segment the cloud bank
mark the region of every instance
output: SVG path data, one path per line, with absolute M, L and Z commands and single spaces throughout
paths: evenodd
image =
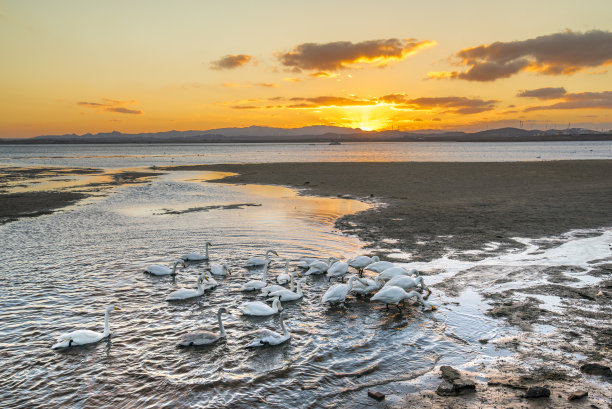
M 86 107 L 94 109 L 101 111 L 113 112 L 118 113 L 139 115 L 144 113 L 142 110 L 127 108 L 126 105 L 134 105 L 138 103 L 136 100 L 120 101 L 122 100 L 114 100 L 106 98 L 102 98 L 102 102 L 93 102 L 81 101 L 77 102 L 77 105 Z
M 557 99 L 563 97 L 566 93 L 565 88 L 561 87 L 557 88 L 549 87 L 544 88 L 540 88 L 531 90 L 524 90 L 520 91 L 517 95 L 519 97 L 524 97 L 542 99 L 540 100 Z
M 523 112 L 529 112 L 533 111 L 546 110 L 575 109 L 612 109 L 612 91 L 603 91 L 601 92 L 566 93 L 562 98 L 562 101 L 554 104 L 542 106 L 536 106 L 525 108 Z
M 454 56 L 458 59 L 458 64 L 468 67 L 467 71 L 457 71 L 433 73 L 429 73 L 429 78 L 447 78 L 486 82 L 509 77 L 523 71 L 530 71 L 548 75 L 570 75 L 591 68 L 604 66 L 612 64 L 612 32 L 598 30 L 594 30 L 582 33 L 568 30 L 563 32 L 538 37 L 522 41 L 500 42 L 463 49 Z
M 240 54 L 236 55 L 228 55 L 216 61 L 213 61 L 210 66 L 211 69 L 219 70 L 230 69 L 234 69 L 242 66 L 247 64 L 253 60 L 252 56 L 244 54 Z
M 302 70 L 312 70 L 322 72 L 346 69 L 361 63 L 375 64 L 379 66 L 383 66 L 392 61 L 400 61 L 428 46 L 435 45 L 434 41 L 418 41 L 414 39 L 401 40 L 397 39 L 382 39 L 355 43 L 343 41 L 319 44 L 320 43 L 306 43 L 298 45 L 294 50 L 276 55 L 282 65 L 298 72 Z

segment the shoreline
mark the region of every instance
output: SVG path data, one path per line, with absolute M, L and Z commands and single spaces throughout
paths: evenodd
M 238 174 L 210 182 L 237 184 L 266 184 L 290 186 L 306 193 L 323 196 L 353 198 L 376 204 L 372 209 L 344 217 L 336 221 L 336 227 L 348 234 L 353 234 L 379 251 L 390 252 L 398 248 L 410 252 L 416 261 L 425 261 L 443 256 L 449 247 L 461 250 L 479 249 L 491 242 L 499 243 L 499 250 L 518 246 L 513 237 L 538 237 L 560 234 L 574 229 L 612 227 L 612 214 L 609 210 L 612 196 L 612 160 L 587 160 L 582 161 L 518 162 L 471 162 L 306 163 L 239 164 L 175 166 L 156 168 L 162 170 L 223 171 Z M 383 239 L 394 239 L 391 244 Z

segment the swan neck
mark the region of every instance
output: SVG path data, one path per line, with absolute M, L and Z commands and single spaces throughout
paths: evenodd
M 205 255 L 208 260 L 209 256 L 209 244 L 210 243 L 206 242 L 206 249 L 205 247 L 206 252 Z
M 177 266 L 180 262 L 181 261 L 176 261 L 178 262 L 175 262 L 172 270 L 172 274 L 174 275 L 176 271 Z
M 288 331 L 284 324 L 284 321 L 282 317 L 280 317 L 280 324 L 281 328 L 283 331 L 283 335 L 286 337 L 290 336 L 289 335 Z
M 269 263 L 266 262 L 264 267 L 263 276 L 263 280 L 261 280 L 265 283 L 267 282 L 268 266 Z
M 358 278 L 354 276 L 350 278 L 348 283 L 348 287 L 349 291 L 351 290 L 355 280 L 356 279 Z
M 203 285 L 202 280 L 203 282 L 203 277 L 199 277 L 197 283 L 197 289 L 199 292 L 203 292 Z
M 275 313 L 279 311 L 280 309 L 280 299 L 275 299 L 273 303 L 273 309 Z
M 105 314 L 105 318 L 104 329 L 103 337 L 107 337 L 110 333 L 109 320 L 109 315 L 110 311 L 108 309 Z
M 296 290 L 297 295 L 302 296 L 303 294 L 302 295 L 301 281 L 298 281 L 297 286 L 297 292 Z
M 226 332 L 225 332 L 221 317 L 222 312 L 220 310 L 217 314 L 219 328 L 220 330 L 220 337 L 225 338 L 226 336 Z

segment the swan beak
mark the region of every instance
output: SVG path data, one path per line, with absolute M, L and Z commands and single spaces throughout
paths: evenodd
M 116 306 L 114 306 L 114 310 L 120 310 L 120 308 Z
M 433 304 L 431 307 L 431 311 L 433 311 L 437 310 L 437 309 Z
M 231 271 L 229 268 L 227 271 L 228 276 L 229 275 L 231 275 Z
M 185 267 L 185 263 L 183 261 L 182 263 L 182 267 Z

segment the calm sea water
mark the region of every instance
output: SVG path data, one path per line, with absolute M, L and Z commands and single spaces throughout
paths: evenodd
M 157 145 L 153 144 L 133 145 L 22 145 L 0 146 L 0 165 L 31 166 L 64 166 L 118 168 L 129 166 L 156 166 L 198 164 L 280 162 L 378 161 L 439 161 L 443 162 L 462 161 L 482 161 L 486 162 L 551 160 L 612 159 L 612 141 L 592 142 L 540 142 L 518 143 L 344 143 L 340 145 L 316 144 L 205 144 Z
M 124 186 L 51 215 L 0 225 L 0 362 L 0 401 L 3 407 L 237 407 L 242 408 L 333 407 L 370 407 L 367 389 L 374 386 L 393 397 L 438 385 L 431 369 L 443 363 L 471 370 L 509 352 L 477 341 L 511 334 L 514 330 L 482 314 L 488 307 L 475 292 L 469 290 L 453 300 L 435 291 L 430 300 L 441 309 L 427 313 L 414 306 L 401 313 L 352 297 L 345 308 L 327 308 L 319 300 L 330 284 L 324 277 L 309 277 L 301 301 L 284 304 L 291 341 L 283 346 L 258 350 L 244 350 L 254 331 L 263 327 L 279 331 L 277 317 L 253 319 L 240 316 L 239 305 L 259 298 L 236 290 L 244 282 L 261 276 L 242 267 L 246 259 L 273 247 L 280 255 L 271 268 L 270 282 L 283 270 L 283 260 L 309 256 L 346 258 L 361 253 L 364 244 L 333 229 L 333 222 L 342 215 L 366 209 L 368 205 L 352 200 L 301 196 L 288 188 L 252 185 L 235 186 L 205 182 L 218 176 L 210 172 L 171 172 L 145 184 Z M 2 147 L 0 163 L 23 166 L 87 166 L 113 168 L 169 164 L 325 160 L 433 160 L 434 150 L 447 152 L 440 160 L 486 160 L 510 160 L 507 150 L 472 143 L 476 151 L 469 151 L 469 144 L 347 144 L 339 146 L 291 145 L 27 146 Z M 169 264 L 186 252 L 202 251 L 206 240 L 213 242 L 211 261 L 228 263 L 235 273 L 219 280 L 220 287 L 197 299 L 171 304 L 163 299 L 178 288 L 195 286 L 196 277 L 208 264 L 188 264 L 175 278 L 146 276 L 143 271 L 148 264 Z M 573 149 L 586 157 L 610 157 L 610 143 L 565 143 L 546 145 L 506 144 L 519 160 L 568 159 Z M 112 339 L 93 345 L 60 352 L 49 349 L 59 334 L 81 328 L 102 331 L 103 309 L 110 303 L 122 309 L 111 314 Z M 224 316 L 228 341 L 208 348 L 180 350 L 176 346 L 181 335 L 190 330 L 203 329 L 218 331 L 214 314 L 222 305 L 231 312 Z M 497 274 L 500 268 L 478 266 L 479 270 Z M 463 264 L 455 273 L 474 267 Z M 427 276 L 429 284 L 442 278 Z M 194 207 L 200 211 L 179 213 Z

